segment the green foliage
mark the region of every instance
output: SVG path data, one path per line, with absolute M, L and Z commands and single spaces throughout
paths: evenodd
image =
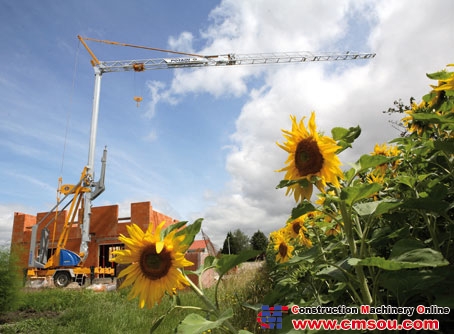
M 13 309 L 17 306 L 19 295 L 20 289 L 22 285 L 21 269 L 17 265 L 16 257 L 7 249 L 2 247 L 0 250 L 0 314 Z
M 361 156 L 344 175 L 340 189 L 328 184 L 316 203 L 301 201 L 291 212 L 290 219 L 286 224 L 297 219 L 303 222 L 305 237 L 311 241 L 303 243 L 301 235 L 292 238 L 287 232 L 285 243 L 294 247 L 291 258 L 285 263 L 275 263 L 276 248 L 268 247 L 267 261 L 274 267 L 272 273 L 273 289 L 265 299 L 264 304 L 332 305 L 356 306 L 366 304 L 374 306 L 386 305 L 397 306 L 437 305 L 453 307 L 454 293 L 450 285 L 453 280 L 454 190 L 454 72 L 441 71 L 427 76 L 438 81 L 429 94 L 425 94 L 418 105 L 412 97 L 408 107 L 399 100 L 388 112 L 407 113 L 400 125 L 405 128 L 403 136 L 391 140 L 389 144 L 376 145 L 372 153 Z M 336 127 L 332 132 L 333 138 L 343 150 L 349 148 L 360 132 L 359 127 L 346 129 Z M 304 186 L 296 180 L 282 180 L 277 187 L 281 188 L 297 184 Z
M 33 333 L 37 334 L 46 333 L 132 333 L 143 334 L 150 333 L 150 329 L 153 323 L 161 319 L 154 333 L 173 333 L 175 328 L 190 314 L 196 314 L 206 320 L 207 312 L 180 307 L 174 308 L 176 296 L 164 297 L 162 303 L 151 309 L 138 309 L 136 300 L 127 300 L 127 293 L 122 290 L 115 292 L 94 292 L 88 289 L 77 290 L 48 288 L 50 289 L 22 290 L 18 310 L 0 315 L 0 333 L 10 334 L 17 333 Z M 221 312 L 231 309 L 235 311 L 232 320 L 241 329 L 249 328 L 253 332 L 256 324 L 256 313 L 241 306 L 244 302 L 255 303 L 259 302 L 269 285 L 265 277 L 260 276 L 256 278 L 253 272 L 246 272 L 223 280 L 219 295 Z M 178 295 L 179 305 L 191 305 L 195 307 L 204 308 L 204 303 L 191 291 L 183 291 Z M 205 289 L 205 295 L 209 298 L 214 298 L 214 288 Z M 214 329 L 211 333 L 218 333 Z
M 265 252 L 267 248 L 268 243 L 268 239 L 265 235 L 264 233 L 259 230 L 253 234 L 250 241 L 251 246 L 253 250 L 257 250 L 263 252 Z
M 127 300 L 125 292 L 94 292 L 86 289 L 80 290 L 56 289 L 51 288 L 23 292 L 18 311 L 7 314 L 9 320 L 4 323 L 0 323 L 0 333 L 38 333 L 133 333 L 142 334 L 150 333 L 150 327 L 154 320 L 165 314 L 171 303 L 166 297 L 159 306 L 152 309 L 138 309 L 136 300 Z M 190 312 L 184 309 L 170 317 L 166 317 L 161 324 L 159 333 L 171 333 L 181 320 Z M 183 303 L 191 303 L 197 305 L 201 305 L 198 300 L 191 293 L 183 292 L 180 296 Z
M 352 127 L 348 129 L 343 128 L 339 127 L 333 128 L 331 132 L 332 132 L 333 139 L 337 141 L 338 145 L 342 147 L 341 148 L 338 152 L 339 153 L 344 150 L 350 147 L 352 147 L 352 142 L 360 136 L 361 132 L 361 128 L 359 126 L 355 127 Z
M 221 253 L 224 254 L 233 254 L 238 252 L 238 245 L 236 244 L 236 240 L 233 239 L 233 236 L 231 232 L 228 232 L 223 244 L 223 246 L 221 249 Z
M 237 229 L 232 233 L 233 232 L 228 232 L 222 248 L 221 251 L 222 254 L 237 254 L 244 250 L 248 249 L 249 247 L 249 239 L 247 235 L 239 229 Z
M 198 219 L 193 223 L 179 230 L 176 234 L 176 236 L 178 236 L 183 235 L 185 238 L 182 243 L 183 244 L 187 246 L 188 249 L 192 243 L 193 243 L 196 236 L 199 233 L 203 219 L 199 218 L 201 219 Z
M 233 317 L 233 310 L 229 309 L 221 314 L 216 320 L 212 321 L 206 319 L 198 314 L 193 313 L 188 315 L 181 323 L 178 327 L 178 333 L 202 333 L 203 331 L 210 330 L 214 328 L 221 327 L 225 321 Z
M 254 250 L 244 250 L 238 254 L 233 255 L 224 255 L 217 259 L 215 258 L 213 262 L 211 263 L 210 267 L 215 268 L 219 275 L 221 276 L 225 275 L 229 271 L 242 263 L 254 258 L 261 252 Z
M 200 333 L 203 331 L 219 328 L 230 333 L 237 333 L 237 331 L 230 321 L 234 314 L 231 308 L 221 307 L 219 295 L 220 283 L 223 282 L 223 277 L 229 273 L 234 268 L 252 258 L 254 258 L 261 252 L 253 250 L 244 250 L 238 254 L 233 254 L 223 255 L 218 258 L 211 256 L 207 257 L 202 267 L 192 273 L 201 276 L 206 270 L 215 270 L 219 276 L 214 289 L 214 298 L 209 299 L 203 290 L 202 286 L 191 283 L 191 287 L 203 302 L 205 307 L 198 310 L 206 312 L 205 318 L 195 313 L 188 315 L 177 328 L 177 333 Z M 183 308 L 189 306 L 180 306 Z M 242 332 L 247 334 L 247 331 Z

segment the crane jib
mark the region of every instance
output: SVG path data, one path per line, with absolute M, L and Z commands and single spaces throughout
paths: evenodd
M 155 58 L 139 60 L 130 60 L 102 61 L 96 66 L 101 73 L 128 71 L 138 71 L 179 68 L 215 66 L 244 65 L 257 65 L 276 64 L 295 63 L 318 62 L 334 61 L 365 60 L 376 57 L 374 53 L 355 53 L 351 52 L 337 53 L 289 52 L 282 53 L 237 54 L 230 54 L 210 56 L 193 56 L 169 58 Z

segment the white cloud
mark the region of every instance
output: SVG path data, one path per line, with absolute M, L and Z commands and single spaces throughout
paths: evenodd
M 193 41 L 193 37 L 192 33 L 188 32 L 182 32 L 177 38 L 171 37 L 169 39 L 168 43 L 171 50 L 181 52 L 194 53 L 193 47 L 192 45 Z
M 213 23 L 200 35 L 208 41 L 205 51 L 216 51 L 244 53 L 279 51 L 319 50 L 324 41 L 329 41 L 343 34 L 343 26 L 344 14 L 347 9 L 348 1 L 337 1 L 335 6 L 331 1 L 305 1 L 291 0 L 277 6 L 275 2 L 267 0 L 255 1 L 246 1 L 228 0 L 223 2 L 212 11 L 210 17 Z
M 152 129 L 144 138 L 145 141 L 147 142 L 151 142 L 155 141 L 158 137 L 157 133 L 155 129 Z
M 165 94 L 161 95 L 160 91 L 165 87 L 165 84 L 161 82 L 157 81 L 151 81 L 147 83 L 147 88 L 149 92 L 151 98 L 150 102 L 147 103 L 146 108 L 145 116 L 150 119 L 154 117 L 156 112 L 156 106 L 161 100 L 165 100 Z
M 242 68 L 205 68 L 201 69 L 199 68 L 193 71 L 176 71 L 175 76 L 172 82 L 171 89 L 174 100 L 176 95 L 182 95 L 190 93 L 196 94 L 206 92 L 218 97 L 222 95 L 235 97 L 239 97 L 248 92 L 245 80 L 250 76 L 250 70 Z
M 222 2 L 211 14 L 212 24 L 200 34 L 208 43 L 202 50 L 206 55 L 220 50 L 250 52 L 327 49 L 347 37 L 349 20 L 361 16 L 369 25 L 354 32 L 360 40 L 368 41 L 363 50 L 370 48 L 377 53 L 376 59 L 349 64 L 308 64 L 292 66 L 227 69 L 229 73 L 209 69 L 177 73 L 171 86 L 172 94 L 208 92 L 216 96 L 223 94 L 238 96 L 246 93 L 248 80 L 261 75 L 264 81 L 259 87 L 248 92 L 248 101 L 243 107 L 236 123 L 236 131 L 231 135 L 232 144 L 226 160 L 226 168 L 232 178 L 225 191 L 208 199 L 215 202 L 204 211 L 205 231 L 221 246 L 227 231 L 239 228 L 250 234 L 259 229 L 267 233 L 283 224 L 294 204 L 292 198 L 284 197 L 282 190 L 274 190 L 281 176 L 273 170 L 283 167 L 286 156 L 275 144 L 276 140 L 282 141 L 280 129 L 291 126 L 287 115 L 294 114 L 299 118 L 316 109 L 318 127 L 327 133 L 335 126 L 347 127 L 361 125 L 362 134 L 353 149 L 341 155 L 345 164 L 355 161 L 361 154 L 371 152 L 374 144 L 384 142 L 400 135 L 389 124 L 390 118 L 381 112 L 392 105 L 393 101 L 401 97 L 405 103 L 412 96 L 420 98 L 429 88 L 430 81 L 425 78 L 425 73 L 443 68 L 450 60 L 454 43 L 451 35 L 454 30 L 454 24 L 449 13 L 454 12 L 454 3 L 448 0 L 424 1 L 368 1 L 360 5 L 352 1 L 285 1 L 276 6 L 274 1 L 241 1 L 230 0 Z
M 14 219 L 14 213 L 16 212 L 27 213 L 34 212 L 29 208 L 22 205 L 14 204 L 1 204 L 0 207 L 0 246 L 7 245 L 11 242 L 12 230 Z

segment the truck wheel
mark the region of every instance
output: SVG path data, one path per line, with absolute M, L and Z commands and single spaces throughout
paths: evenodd
M 69 272 L 65 271 L 59 271 L 54 274 L 54 282 L 55 286 L 61 288 L 65 287 L 70 284 L 71 278 Z

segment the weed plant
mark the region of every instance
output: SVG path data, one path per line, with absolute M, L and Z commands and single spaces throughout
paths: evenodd
M 4 247 L 0 247 L 0 314 L 4 313 L 15 308 L 19 300 L 19 294 L 21 286 L 20 273 L 18 269 L 16 258 L 10 254 L 10 250 Z

